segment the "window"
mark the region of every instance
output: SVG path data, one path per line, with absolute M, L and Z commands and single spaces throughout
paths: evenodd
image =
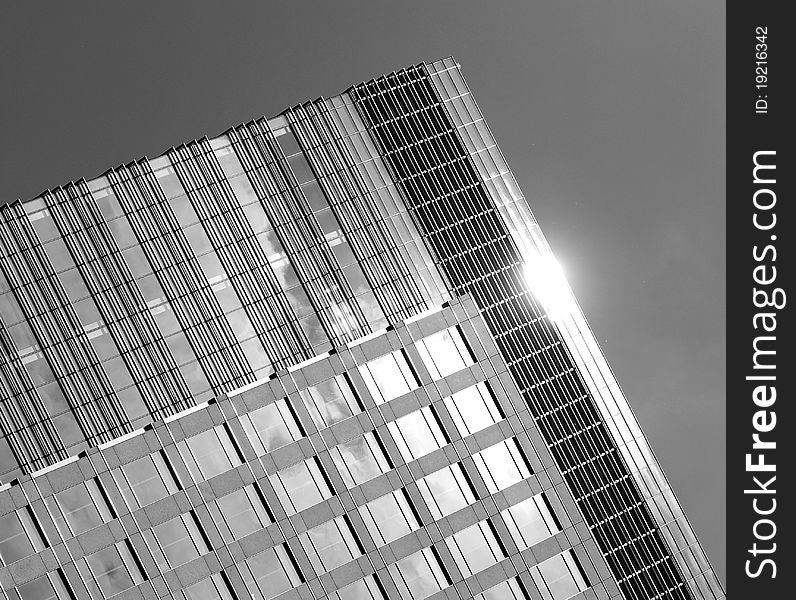
M 517 579 L 513 578 L 505 581 L 484 591 L 481 594 L 474 596 L 474 600 L 527 600 L 527 596 L 524 592 Z
M 416 459 L 444 446 L 447 442 L 431 407 L 425 407 L 420 410 L 416 411 L 389 423 L 388 428 L 405 461 L 409 462 Z
M 85 562 L 89 569 L 87 573 L 82 560 L 77 564 L 79 572 L 88 586 L 92 596 L 98 600 L 111 597 L 144 581 L 140 570 L 126 541 L 110 546 L 86 557 Z
M 459 432 L 463 437 L 481 430 L 499 421 L 503 418 L 489 388 L 486 383 L 480 382 L 475 385 L 462 390 L 445 399 L 445 403 Z
M 270 452 L 276 449 L 301 438 L 303 434 L 291 409 L 285 400 L 280 400 L 239 417 L 240 421 L 250 440 L 258 456 L 263 456 L 266 452 Z
M 358 509 L 377 546 L 383 546 L 417 529 L 419 525 L 403 490 L 397 490 L 365 504 Z
M 27 507 L 18 511 L 14 511 L 0 518 L 0 556 L 4 564 L 8 565 L 43 549 L 45 545 L 36 528 L 28 508 Z
M 258 490 L 252 485 L 248 485 L 242 488 L 226 495 L 207 505 L 225 543 L 231 542 L 263 528 L 272 521 Z
M 177 444 L 194 480 L 198 482 L 206 480 L 241 464 L 240 458 L 232 443 L 231 439 L 224 426 L 220 425 L 182 441 Z
M 182 590 L 185 600 L 233 600 L 233 598 L 225 578 L 221 573 L 217 573 Z
M 480 472 L 489 491 L 493 494 L 529 477 L 531 473 L 514 438 L 508 440 L 504 440 L 473 455 L 474 460 Z
M 464 577 L 477 573 L 497 563 L 505 556 L 500 547 L 489 523 L 482 521 L 456 533 L 452 536 L 446 539 L 446 543 Z
M 374 400 L 378 404 L 394 399 L 418 387 L 417 381 L 409 366 L 403 351 L 397 351 L 371 361 L 359 367 L 360 372 Z
M 269 600 L 274 597 L 301 584 L 301 579 L 283 544 L 269 549 L 246 560 L 239 566 L 244 583 L 254 599 L 259 600 Z
M 319 466 L 316 458 L 313 457 L 281 470 L 271 476 L 272 483 L 282 505 L 289 515 L 293 514 L 328 498 L 332 495 Z
M 59 569 L 48 574 L 42 576 L 18 587 L 17 589 L 22 600 L 56 600 L 59 598 L 65 600 L 72 597 L 66 588 L 62 572 Z
M 418 480 L 417 484 L 434 519 L 438 520 L 462 508 L 471 504 L 475 501 L 475 496 L 462 470 L 461 465 L 456 463 Z
M 330 453 L 347 487 L 358 485 L 388 471 L 390 466 L 378 441 L 373 433 L 367 433 L 360 437 L 356 438 L 348 442 L 340 443 L 332 449 Z
M 323 428 L 363 411 L 356 398 L 346 377 L 341 375 L 300 391 L 301 396 L 307 408 L 318 428 Z
M 208 552 L 208 548 L 201 533 L 195 516 L 190 512 L 171 519 L 144 532 L 144 536 L 152 553 L 154 559 L 163 573 L 175 568 Z
M 299 538 L 316 573 L 320 575 L 356 558 L 362 554 L 346 518 L 342 516 L 315 527 L 300 535 Z
M 448 583 L 436 556 L 429 547 L 389 565 L 388 569 L 400 594 L 400 598 L 410 598 L 414 600 L 422 600 L 447 586 Z
M 588 585 L 570 549 L 539 564 L 531 569 L 531 574 L 538 589 L 544 600 L 565 600 L 586 589 Z
M 541 493 L 506 509 L 502 513 L 505 522 L 514 540 L 520 550 L 527 548 L 555 533 L 560 530 L 550 509 L 545 495 Z
M 375 580 L 372 576 L 368 576 L 363 579 L 355 582 L 343 588 L 332 593 L 328 596 L 330 600 L 384 600 L 384 596 L 380 590 Z
M 177 492 L 179 488 L 166 463 L 161 450 L 153 454 L 143 457 L 113 470 L 114 477 L 125 499 L 132 510 L 140 508 Z
M 427 369 L 434 380 L 440 379 L 458 371 L 474 363 L 473 357 L 457 327 L 453 327 L 428 336 L 417 342 L 416 347 Z
M 78 535 L 102 524 L 114 518 L 109 506 L 95 479 L 91 479 L 85 482 L 62 491 L 46 499 L 46 503 L 61 535 L 65 539 Z

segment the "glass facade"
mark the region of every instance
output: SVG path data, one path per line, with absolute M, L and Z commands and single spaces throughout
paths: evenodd
M 412 67 L 292 109 L 121 167 L 0 208 L 0 482 L 0 583 L 10 600 L 33 598 L 280 598 L 486 598 L 723 598 L 723 591 L 640 430 L 458 68 L 453 58 Z

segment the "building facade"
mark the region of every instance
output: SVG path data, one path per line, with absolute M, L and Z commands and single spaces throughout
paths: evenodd
M 0 582 L 8 598 L 227 598 L 572 598 L 723 598 L 723 591 L 627 404 L 453 58 L 411 67 L 285 111 L 176 148 L 153 160 L 141 159 L 0 209 L 0 481 Z

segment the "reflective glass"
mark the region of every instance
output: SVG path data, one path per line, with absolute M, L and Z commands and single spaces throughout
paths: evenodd
M 248 485 L 243 488 L 219 498 L 213 503 L 209 504 L 208 508 L 213 516 L 225 542 L 229 543 L 261 529 L 271 522 L 265 506 L 259 494 L 253 485 Z
M 61 599 L 66 600 L 70 597 L 64 585 L 60 571 L 56 571 L 33 580 L 17 588 L 20 596 L 21 600 L 55 600 L 60 597 Z
M 179 443 L 180 450 L 195 481 L 203 481 L 228 470 L 241 464 L 241 461 L 224 426 L 220 425 L 211 429 L 191 437 Z
M 445 399 L 445 403 L 454 422 L 459 432 L 463 437 L 481 430 L 501 420 L 502 416 L 487 385 L 480 381 L 477 385 L 466 388 Z
M 332 449 L 330 453 L 347 487 L 358 485 L 388 471 L 390 467 L 382 450 L 373 433 L 366 433 L 365 435 L 344 443 L 339 444 Z
M 183 589 L 185 600 L 232 600 L 232 596 L 228 586 L 225 580 L 219 572 L 208 578 L 200 581 Z
M 299 184 L 302 184 L 310 181 L 315 178 L 312 170 L 306 158 L 301 152 L 288 157 L 288 162 Z
M 530 476 L 530 472 L 515 439 L 504 440 L 473 455 L 474 460 L 490 493 L 495 493 Z
M 280 400 L 241 416 L 240 420 L 258 456 L 263 456 L 266 452 L 270 452 L 302 437 L 302 433 L 296 420 L 290 408 L 285 400 Z
M 31 555 L 36 551 L 23 525 L 16 510 L 0 518 L 0 556 L 5 564 L 8 565 L 16 561 Z
M 548 537 L 559 530 L 550 510 L 545 497 L 543 493 L 527 499 L 502 511 L 505 522 L 514 540 L 520 550 L 527 548 Z
M 103 596 L 109 598 L 141 582 L 143 578 L 131 554 L 126 541 L 108 547 L 86 557 L 86 561 Z
M 447 443 L 431 407 L 424 407 L 423 409 L 416 411 L 389 423 L 388 428 L 405 461 L 409 462 L 440 448 Z
M 381 546 L 389 543 L 417 529 L 419 525 L 410 507 L 404 490 L 398 490 L 369 502 L 358 509 L 368 529 L 377 545 Z
M 422 339 L 416 345 L 418 351 L 433 379 L 440 379 L 458 371 L 474 363 L 472 355 L 465 343 L 460 332 L 456 326 L 436 333 Z
M 523 591 L 520 585 L 516 579 L 510 579 L 494 586 L 475 596 L 473 600 L 526 600 L 527 596 Z
M 334 592 L 329 595 L 329 600 L 384 600 L 384 596 L 381 592 L 372 576 L 368 576 L 363 579 L 355 582 L 341 589 Z
M 344 517 L 339 517 L 312 528 L 299 537 L 311 563 L 317 574 L 327 572 L 361 555 L 360 551 L 348 523 Z
M 113 516 L 95 480 L 92 479 L 57 493 L 52 497 L 45 499 L 61 535 L 65 538 L 77 535 L 111 520 Z
M 434 519 L 437 520 L 471 504 L 475 501 L 475 496 L 459 464 L 455 464 L 447 467 L 418 480 L 417 484 Z
M 447 580 L 435 555 L 430 549 L 424 549 L 416 553 L 408 556 L 390 565 L 388 569 L 400 593 L 402 598 L 410 598 L 414 600 L 422 600 L 447 586 Z
M 346 377 L 341 375 L 300 391 L 300 395 L 318 428 L 323 428 L 363 411 L 357 400 Z
M 377 404 L 394 399 L 418 387 L 418 383 L 412 372 L 402 351 L 397 351 L 368 362 L 359 368 L 363 378 L 374 400 Z
M 177 484 L 168 468 L 160 451 L 143 457 L 114 470 L 113 474 L 124 497 L 130 507 L 136 509 L 152 503 L 176 492 L 178 488 Z
M 281 470 L 270 477 L 282 505 L 289 516 L 332 496 L 331 492 L 322 475 L 316 459 L 314 457 Z
M 446 539 L 446 543 L 462 573 L 466 577 L 479 572 L 486 568 L 495 564 L 502 559 L 504 555 L 488 522 L 482 521 L 456 533 L 452 536 Z
M 572 555 L 571 550 L 566 551 L 547 560 L 532 568 L 531 573 L 537 588 L 545 600 L 565 600 L 586 589 L 588 586 Z
M 171 519 L 145 532 L 144 537 L 147 541 L 155 560 L 163 573 L 208 552 L 208 549 L 199 531 L 197 522 L 192 513 L 186 513 Z
M 256 600 L 269 600 L 280 594 L 297 586 L 301 583 L 300 577 L 287 553 L 283 545 L 279 545 L 245 560 L 245 568 L 240 564 L 242 577 L 249 591 Z

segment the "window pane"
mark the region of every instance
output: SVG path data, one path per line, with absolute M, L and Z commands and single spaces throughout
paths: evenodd
M 384 454 L 373 433 L 367 433 L 363 436 L 338 445 L 330 451 L 332 457 L 344 481 L 349 488 L 358 485 L 388 471 L 390 467 Z
M 371 361 L 359 367 L 361 374 L 374 400 L 377 404 L 394 399 L 418 387 L 417 382 L 409 367 L 406 359 L 402 351 L 397 351 Z
M 184 589 L 183 592 L 186 600 L 233 600 L 228 586 L 221 574 L 213 574 L 212 576 L 196 583 Z
M 439 519 L 475 502 L 475 496 L 461 469 L 460 464 L 454 464 L 423 478 L 417 482 L 428 507 L 435 519 Z
M 280 545 L 245 560 L 245 568 L 241 568 L 242 577 L 247 587 L 252 594 L 254 598 L 267 600 L 299 585 L 301 580 L 285 550 L 284 546 Z
M 428 407 L 423 408 L 388 424 L 388 428 L 392 435 L 405 461 L 409 462 L 442 447 L 447 443 L 432 409 Z
M 353 534 L 347 522 L 343 516 L 314 527 L 303 534 L 299 538 L 315 570 L 318 575 L 331 570 L 361 555 Z
M 203 481 L 228 470 L 241 464 L 240 458 L 235 450 L 228 433 L 223 426 L 219 426 L 191 437 L 179 444 L 182 454 L 195 481 Z
M 473 357 L 465 343 L 458 328 L 454 327 L 436 333 L 421 340 L 416 344 L 419 353 L 434 380 L 440 379 L 458 371 L 474 363 Z
M 474 600 L 526 600 L 527 596 L 523 591 L 516 579 L 510 579 L 490 588 L 482 593 L 474 597 Z
M 487 522 L 479 522 L 461 531 L 446 539 L 446 543 L 464 576 L 468 577 L 500 561 L 504 556 L 490 527 Z
M 244 415 L 240 419 L 243 426 L 259 457 L 302 437 L 302 433 L 294 416 L 284 400 L 280 400 Z
M 156 562 L 163 573 L 208 552 L 208 549 L 199 531 L 195 518 L 191 512 L 178 516 L 155 527 L 150 531 L 145 532 L 144 536 L 147 540 Z
M 410 598 L 414 600 L 421 600 L 440 590 L 447 585 L 447 581 L 436 557 L 430 549 L 424 549 L 391 564 L 388 568 L 396 585 L 401 593 L 401 598 Z
M 125 542 L 123 542 L 106 548 L 86 557 L 86 561 L 104 597 L 108 598 L 142 582 L 142 577 Z
M 114 470 L 113 474 L 129 506 L 133 509 L 139 508 L 161 499 L 176 492 L 178 488 L 176 482 L 167 467 L 161 452 L 143 457 Z
M 514 438 L 500 442 L 472 456 L 490 492 L 495 493 L 530 476 L 530 471 Z
M 112 518 L 111 512 L 94 479 L 57 493 L 53 498 L 48 498 L 47 502 L 57 526 L 63 537 L 76 536 L 102 524 Z M 58 507 L 63 515 L 64 521 L 59 514 Z
M 329 595 L 329 600 L 384 600 L 384 596 L 379 590 L 372 576 L 368 576 L 363 579 L 355 582 Z
M 387 544 L 418 528 L 419 525 L 409 505 L 404 491 L 397 490 L 370 502 L 358 509 L 367 527 L 378 546 Z
M 12 512 L 0 518 L 0 556 L 5 564 L 7 565 L 33 554 L 35 550 L 32 543 L 23 527 L 17 512 Z
M 34 580 L 17 588 L 20 596 L 22 600 L 55 600 L 59 598 L 66 600 L 70 597 L 64 585 L 61 571 L 57 570 Z
M 466 436 L 481 430 L 501 420 L 502 416 L 487 385 L 480 381 L 477 385 L 466 388 L 445 399 L 445 403 L 461 435 Z
M 527 548 L 548 537 L 559 530 L 548 506 L 544 494 L 538 494 L 506 509 L 502 513 L 507 526 L 520 550 Z
M 271 479 L 278 497 L 284 508 L 289 515 L 298 512 L 327 498 L 331 497 L 331 493 L 321 473 L 316 458 L 311 458 L 292 466 L 283 469 L 274 474 Z
M 226 543 L 237 540 L 266 526 L 271 520 L 259 495 L 253 485 L 248 485 L 243 488 L 219 498 L 213 503 L 208 505 Z
M 300 393 L 316 425 L 321 428 L 331 425 L 362 411 L 360 406 L 346 378 L 341 376 L 338 376 L 301 391 Z
M 543 562 L 530 570 L 539 591 L 546 600 L 565 600 L 586 589 L 588 586 L 572 556 L 570 549 Z

